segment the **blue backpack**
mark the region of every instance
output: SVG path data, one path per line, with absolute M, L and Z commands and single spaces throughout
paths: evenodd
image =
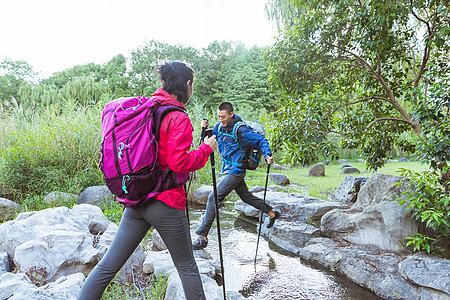
M 255 147 L 249 146 L 244 146 L 238 141 L 243 138 L 238 137 L 238 129 L 242 126 L 246 126 L 256 133 L 265 136 L 264 128 L 260 124 L 248 121 L 238 121 L 234 126 L 231 134 L 228 134 L 221 131 L 222 125 L 223 124 L 219 124 L 218 130 L 219 134 L 231 137 L 233 138 L 241 149 L 241 152 L 245 153 L 244 159 L 237 162 L 228 161 L 222 157 L 222 159 L 226 164 L 231 165 L 238 167 L 242 169 L 254 170 L 261 164 L 260 160 L 263 155 L 261 149 Z

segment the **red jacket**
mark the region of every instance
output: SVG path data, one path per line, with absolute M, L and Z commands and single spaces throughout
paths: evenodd
M 179 111 L 173 111 L 166 115 L 162 121 L 159 134 L 158 149 L 158 155 L 157 159 L 162 169 L 169 168 L 176 173 L 186 173 L 195 171 L 205 166 L 209 156 L 213 151 L 209 145 L 202 143 L 198 150 L 194 150 L 189 152 L 193 139 L 192 133 L 193 129 L 191 122 L 187 114 Z M 171 207 L 178 209 L 185 209 L 186 201 L 185 190 L 183 186 L 178 188 L 173 189 L 162 192 L 155 199 L 162 201 Z M 154 94 L 151 98 L 159 101 L 165 104 L 170 104 L 181 108 L 185 110 L 184 105 L 164 90 L 160 88 Z

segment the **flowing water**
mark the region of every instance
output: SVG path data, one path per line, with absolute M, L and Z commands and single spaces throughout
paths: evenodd
M 257 239 L 256 221 L 241 215 L 233 209 L 233 203 L 228 203 L 225 208 L 221 208 L 220 219 L 226 290 L 233 291 L 239 291 L 249 299 L 281 299 L 285 300 L 294 299 L 331 299 L 370 300 L 381 299 L 369 291 L 355 284 L 341 275 L 326 269 L 320 266 L 303 260 L 278 247 L 261 235 L 259 243 L 256 267 L 254 263 Z M 208 237 L 209 241 L 207 249 L 219 262 L 216 220 Z M 190 210 L 191 233 L 193 238 L 197 237 L 194 232 L 199 225 L 205 210 L 196 208 Z

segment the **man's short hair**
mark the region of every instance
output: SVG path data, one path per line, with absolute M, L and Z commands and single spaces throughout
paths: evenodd
M 233 105 L 231 103 L 227 102 L 224 102 L 220 104 L 218 108 L 220 111 L 225 110 L 229 115 L 232 111 L 233 113 Z

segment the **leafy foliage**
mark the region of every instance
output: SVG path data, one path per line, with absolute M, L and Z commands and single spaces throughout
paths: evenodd
M 21 86 L 25 84 L 29 81 L 34 80 L 37 74 L 33 69 L 27 62 L 19 60 L 20 61 L 13 61 L 7 58 L 5 58 L 0 64 L 0 99 L 9 100 L 13 98 L 17 98 L 18 92 Z M 2 105 L 0 102 L 0 108 Z
M 410 180 L 411 188 L 401 194 L 407 195 L 407 199 L 403 200 L 399 199 L 399 205 L 407 204 L 412 213 L 413 217 L 423 223 L 439 235 L 448 237 L 450 233 L 450 195 L 445 192 L 444 184 L 440 180 L 440 175 L 435 171 L 424 171 L 420 173 L 414 172 L 410 170 L 401 168 L 401 175 Z M 435 245 L 436 239 L 419 233 L 414 237 L 409 237 L 410 241 L 406 245 L 414 245 L 414 251 L 423 250 L 430 252 L 437 252 L 438 250 Z
M 427 93 L 427 88 L 448 73 L 447 61 L 450 53 L 449 34 L 450 34 L 448 1 L 426 0 L 406 1 L 335 1 L 271 0 L 268 5 L 271 15 L 284 25 L 284 31 L 273 46 L 266 51 L 264 57 L 268 64 L 270 86 L 274 90 L 281 90 L 284 96 L 290 99 L 291 111 L 284 108 L 289 115 L 275 114 L 274 124 L 308 113 L 305 107 L 319 115 L 321 126 L 305 126 L 304 130 L 328 140 L 338 132 L 342 137 L 342 147 L 359 149 L 371 168 L 376 169 L 382 166 L 393 148 L 400 148 L 405 151 L 414 152 L 417 142 L 409 138 L 408 131 L 413 130 L 417 135 L 421 135 L 423 124 L 414 119 L 413 108 L 423 102 L 433 101 Z M 312 141 L 299 131 L 289 137 L 291 144 L 300 149 L 309 147 Z M 441 70 L 432 75 L 429 67 L 440 64 Z M 284 131 L 279 130 L 272 133 L 280 139 Z M 288 6 L 292 9 L 289 13 L 282 11 Z M 317 101 L 310 101 L 312 95 L 327 95 L 315 96 Z M 294 107 L 299 107 L 304 110 L 300 113 Z M 311 159 L 315 158 L 312 150 Z
M 0 157 L 1 163 L 0 180 L 8 190 L 15 191 L 20 194 L 34 193 L 43 194 L 57 190 L 69 192 L 79 193 L 88 186 L 100 184 L 103 180 L 97 168 L 99 156 L 98 150 L 100 145 L 100 122 L 98 118 L 99 110 L 89 110 L 80 107 L 74 103 L 67 102 L 61 109 L 54 109 L 41 116 L 35 115 L 29 118 L 21 114 L 20 109 L 14 111 L 15 115 L 9 118 L 10 127 L 1 140 Z
M 243 111 L 251 111 L 256 117 L 269 111 L 273 111 L 281 105 L 282 99 L 279 94 L 270 92 L 267 78 L 268 74 L 267 69 L 262 59 L 262 48 L 255 46 L 249 49 L 245 48 L 242 43 L 230 42 L 214 42 L 201 50 L 180 45 L 172 45 L 152 40 L 131 51 L 129 59 L 120 53 L 103 65 L 91 63 L 75 66 L 62 71 L 56 72 L 51 76 L 38 82 L 32 69 L 26 62 L 5 60 L 0 66 L 0 113 L 4 114 L 12 109 L 15 102 L 22 107 L 25 114 L 31 114 L 56 104 L 60 104 L 67 100 L 74 101 L 83 105 L 92 105 L 125 96 L 139 95 L 150 96 L 160 85 L 154 67 L 166 61 L 173 60 L 183 61 L 191 65 L 196 72 L 195 81 L 195 95 L 198 100 L 203 102 L 207 111 L 215 111 L 218 105 L 224 101 L 230 101 Z
M 333 159 L 337 157 L 336 143 L 332 140 L 327 138 L 328 133 L 326 119 L 331 112 L 328 105 L 330 98 L 328 94 L 318 90 L 316 94 L 310 94 L 301 101 L 291 101 L 284 104 L 273 116 L 278 121 L 274 122 L 268 119 L 266 130 L 272 147 L 277 151 L 281 152 L 281 158 L 283 162 L 292 164 L 299 163 L 306 165 L 310 164 L 322 156 L 326 158 Z

